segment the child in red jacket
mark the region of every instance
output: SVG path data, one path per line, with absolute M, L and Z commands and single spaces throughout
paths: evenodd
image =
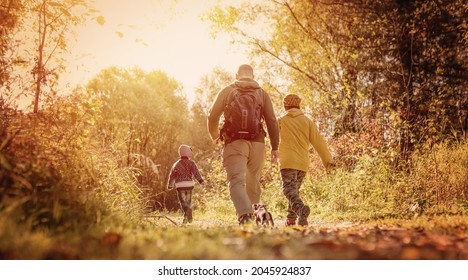
M 181 145 L 179 148 L 180 159 L 174 163 L 171 169 L 168 180 L 167 187 L 170 190 L 175 186 L 180 204 L 181 207 L 184 213 L 183 224 L 191 223 L 193 219 L 192 214 L 191 201 L 192 195 L 192 191 L 195 185 L 194 178 L 201 184 L 205 182 L 199 171 L 197 166 L 194 161 L 190 159 L 192 155 L 192 148 L 186 145 Z

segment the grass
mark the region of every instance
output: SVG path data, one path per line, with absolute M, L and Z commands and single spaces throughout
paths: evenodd
M 359 223 L 315 222 L 306 228 L 300 227 L 286 228 L 280 223 L 273 229 L 254 226 L 240 227 L 232 219 L 212 221 L 209 214 L 206 216 L 197 212 L 193 225 L 174 225 L 167 219 L 154 217 L 146 218 L 138 225 L 117 225 L 91 229 L 86 232 L 69 232 L 56 235 L 46 231 L 28 232 L 19 230 L 18 226 L 10 225 L 8 232 L 2 231 L 1 256 L 7 259 L 112 259 L 192 260 L 269 259 L 347 259 L 364 258 L 373 252 L 362 250 L 362 242 L 387 242 L 383 248 L 393 246 L 392 252 L 403 248 L 397 236 L 390 239 L 390 243 L 385 239 L 378 241 L 379 234 L 377 229 L 390 229 L 398 233 L 407 232 L 408 238 L 413 238 L 424 229 L 423 235 L 447 237 L 453 235 L 452 240 L 466 240 L 467 236 L 468 222 L 466 216 L 422 217 L 413 220 L 397 219 L 386 219 Z M 170 219 L 176 220 L 180 217 L 178 213 L 157 213 L 161 215 L 168 215 Z M 376 250 L 376 256 L 385 259 L 384 253 Z M 453 257 L 455 247 L 450 247 Z M 453 246 L 461 246 L 459 242 Z M 441 260 L 446 255 L 440 255 Z M 313 222 L 317 217 L 312 217 Z

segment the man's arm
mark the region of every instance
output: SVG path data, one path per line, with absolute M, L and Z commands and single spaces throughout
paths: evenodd
M 207 127 L 211 137 L 214 141 L 218 139 L 219 139 L 219 120 L 224 110 L 224 101 L 227 95 L 232 89 L 231 87 L 227 87 L 220 91 L 216 97 L 214 102 L 213 103 L 207 119 Z
M 266 92 L 265 93 L 263 114 L 267 128 L 268 134 L 270 139 L 272 151 L 276 151 L 278 150 L 279 142 L 279 131 L 277 118 L 276 118 L 272 103 L 270 98 Z

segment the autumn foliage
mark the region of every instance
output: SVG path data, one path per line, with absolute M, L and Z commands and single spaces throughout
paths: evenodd
M 312 211 L 311 217 L 316 224 L 351 221 L 355 231 L 340 227 L 304 229 L 270 233 L 256 229 L 244 231 L 229 229 L 235 223 L 220 154 L 222 148 L 212 143 L 206 130 L 206 118 L 209 106 L 219 89 L 233 80 L 233 75 L 219 68 L 201 78 L 194 104 L 189 105 L 176 78 L 169 77 L 163 70 L 145 71 L 137 67 L 126 69 L 111 67 L 104 69 L 88 82 L 68 92 L 57 92 L 57 82 L 66 63 L 59 59 L 66 46 L 62 33 L 53 33 L 52 41 L 39 40 L 23 64 L 15 51 L 18 43 L 11 37 L 20 32 L 31 16 L 63 16 L 62 27 L 80 23 L 81 17 L 95 16 L 91 10 L 76 17 L 63 5 L 83 1 L 67 1 L 63 4 L 51 1 L 0 1 L 0 222 L 0 258 L 95 258 L 117 257 L 114 249 L 121 245 L 128 249 L 122 258 L 237 258 L 236 250 L 254 244 L 259 236 L 271 258 L 379 258 L 424 259 L 424 249 L 434 258 L 466 259 L 466 217 L 468 209 L 468 143 L 466 137 L 468 121 L 466 16 L 468 5 L 462 1 L 268 1 L 268 5 L 247 4 L 243 7 L 215 8 L 206 16 L 217 32 L 227 32 L 237 43 L 249 45 L 259 77 L 272 97 L 278 116 L 283 112 L 280 100 L 289 92 L 303 96 L 303 109 L 319 126 L 336 161 L 336 169 L 326 171 L 312 148 L 310 170 L 301 190 Z M 167 174 L 177 157 L 177 147 L 183 143 L 193 146 L 194 158 L 208 184 L 196 187 L 193 198 L 195 219 L 219 222 L 220 230 L 212 234 L 200 228 L 166 233 L 167 221 L 175 222 L 179 207 L 175 192 L 166 190 Z M 287 202 L 281 192 L 278 168 L 267 161 L 262 175 L 263 199 L 278 220 L 285 219 Z M 211 244 L 208 248 L 201 244 L 188 253 L 159 241 L 150 244 L 158 249 L 133 256 L 124 238 L 141 229 L 141 240 L 171 240 L 192 234 Z M 426 234 L 425 228 L 394 228 L 379 224 L 382 219 L 410 220 L 425 217 L 439 221 L 444 215 L 462 217 L 446 230 Z M 19 110 L 16 105 L 17 96 L 34 92 L 35 102 L 29 109 Z M 267 18 L 272 33 L 246 33 L 258 20 Z M 31 255 L 15 255 L 36 239 L 43 241 Z M 73 233 L 80 235 L 70 248 L 55 240 Z M 45 53 L 58 58 L 55 67 L 45 62 Z M 354 227 L 359 222 L 378 223 L 375 227 Z M 318 249 L 318 255 L 309 256 L 304 248 Z M 235 249 L 222 252 L 213 249 L 216 245 Z M 264 256 L 252 253 L 241 258 L 260 258 Z M 173 255 L 159 254 L 169 250 Z M 22 238 L 14 240 L 17 232 Z

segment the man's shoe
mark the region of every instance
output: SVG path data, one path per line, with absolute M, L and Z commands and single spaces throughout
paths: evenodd
M 251 219 L 250 220 L 250 215 L 248 214 L 244 214 L 242 215 L 238 218 L 239 224 L 240 225 L 244 225 L 250 223 Z
M 285 224 L 285 226 L 295 226 L 296 224 L 296 220 L 294 219 L 286 219 Z
M 306 205 L 303 205 L 300 209 L 298 213 L 299 218 L 298 219 L 298 224 L 302 226 L 304 226 L 308 225 L 307 217 L 308 218 L 310 214 L 310 207 Z

